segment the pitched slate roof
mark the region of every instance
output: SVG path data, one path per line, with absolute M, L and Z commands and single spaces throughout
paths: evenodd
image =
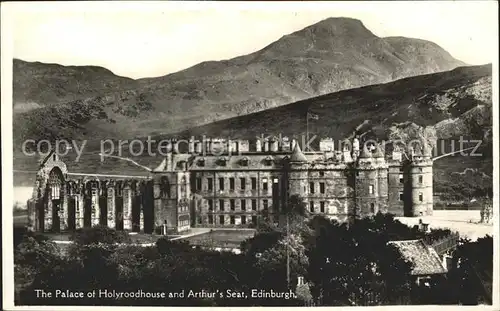
M 387 244 L 394 245 L 398 249 L 404 258 L 410 261 L 414 264 L 411 274 L 416 276 L 438 274 L 443 274 L 448 271 L 443 266 L 438 254 L 432 248 L 427 246 L 422 240 L 404 240 L 402 241 L 392 241 Z

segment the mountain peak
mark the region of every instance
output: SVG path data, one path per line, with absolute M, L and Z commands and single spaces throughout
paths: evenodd
M 296 34 L 309 32 L 309 33 L 329 35 L 330 36 L 346 36 L 359 38 L 376 37 L 370 30 L 366 28 L 364 24 L 360 20 L 351 18 L 343 17 L 331 17 L 318 22 L 295 33 Z

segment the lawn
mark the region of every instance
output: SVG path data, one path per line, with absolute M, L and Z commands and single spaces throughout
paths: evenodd
M 254 236 L 255 232 L 254 230 L 227 230 L 221 229 L 219 230 L 214 230 L 210 232 L 189 237 L 185 238 L 184 240 L 188 241 L 190 244 L 200 246 L 207 246 L 229 248 L 239 248 L 243 241 Z

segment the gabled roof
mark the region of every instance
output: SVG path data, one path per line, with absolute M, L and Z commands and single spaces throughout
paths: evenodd
M 300 148 L 298 143 L 296 143 L 294 149 L 290 158 L 290 162 L 307 162 L 307 158 L 305 156 L 302 152 Z
M 392 241 L 387 243 L 394 246 L 395 246 L 404 258 L 410 261 L 414 264 L 411 274 L 417 276 L 437 274 L 443 274 L 447 272 L 435 250 L 428 246 L 421 240 L 405 240 L 401 241 Z

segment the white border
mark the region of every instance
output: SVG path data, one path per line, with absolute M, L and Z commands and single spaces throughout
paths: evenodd
M 81 307 L 73 306 L 29 306 L 18 307 L 14 306 L 13 255 L 12 228 L 13 219 L 12 210 L 13 195 L 12 116 L 12 26 L 10 16 L 6 13 L 24 4 L 23 9 L 50 10 L 69 8 L 74 9 L 75 4 L 84 5 L 89 9 L 100 11 L 104 9 L 121 10 L 150 10 L 152 2 L 124 2 L 114 3 L 102 1 L 103 2 L 72 2 L 44 3 L 43 7 L 38 3 L 1 3 L 1 20 L 1 90 L 2 166 L 2 216 L 3 280 L 3 309 L 8 310 L 113 310 L 124 308 L 135 308 L 141 310 L 151 310 L 161 308 L 177 309 L 173 307 L 95 307 L 85 306 Z M 488 310 L 499 310 L 500 289 L 499 248 L 498 238 L 500 233 L 499 220 L 499 163 L 499 130 L 498 56 L 493 60 L 493 133 L 495 137 L 493 145 L 493 157 L 494 169 L 493 174 L 494 196 L 494 261 L 493 306 L 431 306 L 443 310 L 475 310 L 479 309 Z M 259 2 L 176 2 L 177 9 L 219 9 L 228 7 L 241 9 L 265 7 L 270 10 L 300 10 L 306 8 L 310 10 L 320 10 L 332 4 L 327 2 L 290 2 L 286 3 L 282 2 L 265 3 Z M 383 307 L 353 307 L 374 310 L 428 310 L 430 306 L 385 306 Z M 335 2 L 335 6 L 352 5 L 352 1 L 348 3 Z M 498 29 L 496 29 L 496 55 L 498 55 Z M 342 307 L 314 307 L 315 309 L 322 308 L 331 308 L 342 309 Z M 225 307 L 219 308 L 232 311 L 237 308 Z M 365 3 L 360 2 L 359 7 L 362 11 Z M 274 308 L 264 307 L 261 309 L 276 309 Z M 379 3 L 387 5 L 386 1 Z M 467 1 L 460 1 L 455 4 Z

